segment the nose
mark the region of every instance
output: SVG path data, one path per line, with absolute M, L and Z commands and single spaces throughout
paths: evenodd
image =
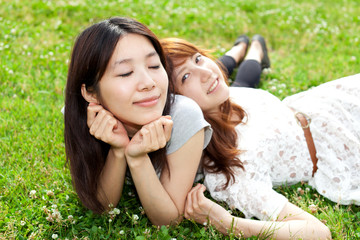
M 201 82 L 205 83 L 206 82 L 210 79 L 212 75 L 212 71 L 205 66 L 202 66 L 198 68 L 198 72 Z
M 138 86 L 140 91 L 149 91 L 156 87 L 156 82 L 154 80 L 152 76 L 148 71 L 144 70 L 143 70 L 139 76 L 139 84 Z

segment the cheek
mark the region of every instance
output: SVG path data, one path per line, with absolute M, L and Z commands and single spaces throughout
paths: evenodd
M 117 109 L 122 107 L 123 105 L 128 103 L 128 102 L 131 98 L 131 94 L 133 91 L 129 85 L 130 84 L 123 83 L 125 84 L 104 85 L 101 89 L 100 87 L 101 97 L 101 104 L 111 112 L 113 113 L 117 111 Z
M 199 87 L 189 87 L 187 88 L 182 88 L 179 92 L 179 94 L 183 95 L 195 101 L 201 108 L 206 105 L 206 96 L 201 92 Z
M 163 87 L 164 88 L 167 90 L 169 85 L 169 81 L 168 76 L 165 70 L 164 71 L 164 72 L 161 77 L 161 84 Z

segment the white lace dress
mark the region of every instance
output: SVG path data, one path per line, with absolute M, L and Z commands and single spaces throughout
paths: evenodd
M 284 184 L 294 184 L 305 180 L 321 194 L 333 201 L 342 204 L 355 204 L 360 205 L 360 74 L 352 76 L 329 82 L 301 93 L 288 97 L 281 101 L 276 97 L 264 90 L 247 88 L 231 88 L 230 95 L 233 100 L 245 109 L 248 115 L 247 124 L 241 124 L 237 126 L 239 149 L 244 150 L 239 157 L 243 161 L 246 171 L 237 170 L 235 183 L 224 190 L 220 189 L 227 179 L 221 174 L 205 173 L 204 183 L 214 199 L 227 202 L 231 208 L 236 208 L 243 212 L 247 218 L 254 217 L 263 220 L 275 219 L 288 200 L 271 188 Z M 313 178 L 312 173 L 313 164 L 310 157 L 302 128 L 297 123 L 293 113 L 289 106 L 310 116 L 312 120 L 310 127 L 316 148 L 318 160 L 318 169 Z

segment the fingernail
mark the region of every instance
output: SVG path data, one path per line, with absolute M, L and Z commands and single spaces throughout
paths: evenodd
M 171 116 L 169 115 L 165 115 L 164 117 L 171 120 Z

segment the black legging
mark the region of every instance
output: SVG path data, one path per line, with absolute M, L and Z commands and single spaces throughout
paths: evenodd
M 255 60 L 244 60 L 240 65 L 234 81 L 231 86 L 238 87 L 245 87 L 256 88 L 258 85 L 260 81 L 260 76 L 262 71 L 261 66 L 259 62 Z M 236 67 L 236 61 L 230 56 L 225 55 L 221 57 L 220 56 L 219 61 L 224 65 L 225 69 L 224 69 L 228 76 L 229 78 L 233 72 L 233 71 Z

